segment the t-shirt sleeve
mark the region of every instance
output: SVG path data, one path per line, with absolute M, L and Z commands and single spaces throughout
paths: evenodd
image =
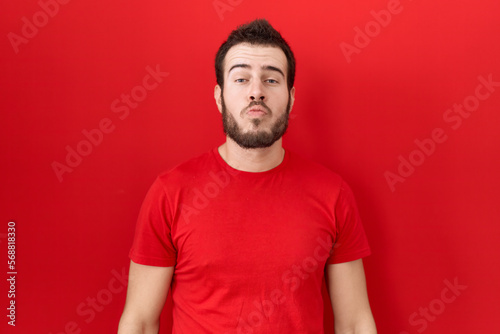
M 333 246 L 333 251 L 327 263 L 332 264 L 353 261 L 371 254 L 371 252 L 363 226 L 359 214 L 353 194 L 349 186 L 342 180 L 339 196 L 335 206 L 336 234 L 335 242 Z
M 158 177 L 149 190 L 143 202 L 137 222 L 133 244 L 129 254 L 130 259 L 136 263 L 146 265 L 167 267 L 176 265 L 176 250 L 172 243 L 171 232 L 171 224 L 167 218 L 169 216 L 167 211 L 168 201 L 164 186 Z

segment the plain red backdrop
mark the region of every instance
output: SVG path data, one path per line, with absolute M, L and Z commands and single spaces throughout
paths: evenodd
M 379 333 L 499 333 L 498 317 L 499 236 L 499 203 L 500 86 L 479 89 L 488 98 L 475 99 L 480 77 L 500 82 L 499 3 L 493 0 L 475 1 L 382 0 L 357 2 L 230 0 L 122 2 L 33 0 L 3 3 L 1 30 L 1 140 L 0 239 L 2 276 L 7 277 L 7 222 L 17 222 L 16 328 L 7 325 L 8 286 L 3 278 L 0 289 L 1 333 L 115 333 L 125 298 L 124 278 L 129 262 L 127 256 L 132 240 L 137 215 L 145 193 L 157 174 L 224 141 L 220 117 L 212 97 L 215 80 L 213 63 L 216 50 L 236 25 L 264 16 L 288 39 L 297 57 L 296 100 L 288 133 L 284 139 L 284 146 L 327 166 L 344 176 L 354 191 L 374 255 L 364 259 L 370 299 Z M 150 91 L 140 87 L 149 69 L 166 73 L 147 83 Z M 465 101 L 472 111 L 457 119 L 458 113 L 446 111 Z M 428 139 L 437 127 L 447 139 L 443 142 L 431 144 Z M 326 301 L 325 333 L 333 333 L 331 312 Z M 163 314 L 162 333 L 170 333 L 169 305 Z M 74 160 L 66 161 L 68 150 L 79 150 L 87 155 Z M 133 94 L 138 102 L 127 107 L 121 96 Z M 88 146 L 83 130 L 93 132 L 95 144 Z M 427 153 L 418 153 L 417 141 L 427 143 Z M 463 287 L 455 292 L 443 290 L 455 283 Z M 104 123 L 102 139 L 94 130 Z

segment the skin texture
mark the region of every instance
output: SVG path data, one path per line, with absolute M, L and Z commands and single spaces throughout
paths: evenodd
M 126 301 L 124 310 L 119 323 L 118 334 L 157 334 L 159 329 L 159 321 L 161 312 L 165 302 L 174 271 L 174 267 L 162 267 L 148 266 L 137 264 L 131 261 L 130 266 Z
M 261 136 L 272 132 L 273 127 L 292 110 L 295 98 L 295 88 L 287 89 L 287 62 L 283 51 L 277 47 L 257 46 L 241 43 L 228 50 L 224 63 L 224 87 L 216 86 L 214 90 L 214 96 L 217 107 L 228 119 L 242 136 Z M 335 334 L 375 334 L 376 330 L 367 295 L 365 277 L 362 259 L 350 262 L 330 265 L 326 267 L 326 280 L 335 316 Z M 174 268 L 144 266 L 131 262 L 129 282 L 126 304 L 119 326 L 118 334 L 147 334 L 158 333 L 159 319 L 172 278 Z M 226 142 L 218 148 L 221 157 L 233 168 L 249 172 L 262 172 L 277 167 L 285 156 L 281 137 L 267 147 L 253 148 L 249 149 L 241 146 L 231 136 L 226 136 Z M 255 102 L 259 102 L 260 112 L 248 112 L 255 106 Z
M 326 280 L 335 319 L 335 334 L 376 334 L 377 332 L 374 320 L 371 311 L 368 299 L 365 276 L 362 259 L 359 259 L 354 261 L 343 263 L 327 265 L 326 272 Z
M 271 132 L 271 128 L 280 117 L 287 113 L 287 105 L 292 110 L 295 97 L 295 87 L 288 91 L 286 74 L 287 66 L 287 60 L 282 50 L 276 47 L 260 46 L 254 46 L 243 43 L 233 47 L 228 51 L 224 63 L 224 89 L 217 85 L 214 90 L 214 96 L 218 109 L 222 113 L 222 92 L 227 111 L 234 119 L 243 133 L 255 134 L 260 131 Z M 231 137 L 226 137 L 226 143 L 219 147 L 219 152 L 224 160 L 232 167 L 243 171 L 254 172 L 262 172 L 273 168 L 280 164 L 284 156 L 281 138 L 266 148 L 247 149 L 240 147 Z M 271 112 L 267 111 L 267 115 L 249 115 L 246 110 L 252 101 L 263 101 L 269 108 Z M 261 120 L 257 126 L 254 122 L 256 118 Z M 242 64 L 247 67 L 234 67 Z M 280 69 L 280 71 L 272 70 L 268 68 Z
M 257 49 L 248 44 L 244 44 L 229 50 L 224 66 L 227 70 L 227 75 L 224 79 L 226 89 L 222 96 L 220 87 L 214 92 L 216 100 L 219 96 L 221 100 L 220 110 L 223 118 L 224 131 L 228 137 L 237 143 L 240 147 L 249 149 L 269 147 L 285 133 L 292 102 L 291 95 L 286 88 L 284 92 L 284 81 L 286 69 L 286 59 L 283 65 L 282 53 L 280 49 L 272 47 L 263 48 L 263 50 Z M 235 115 L 238 111 L 237 107 L 230 112 L 225 101 L 224 95 L 229 96 L 231 102 L 237 102 L 244 101 L 244 107 Z M 273 108 L 267 103 L 278 104 L 283 94 L 288 94 L 287 104 L 282 112 L 282 105 L 277 105 L 279 109 Z

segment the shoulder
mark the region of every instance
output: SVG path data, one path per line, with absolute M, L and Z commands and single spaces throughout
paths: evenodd
M 163 172 L 158 175 L 157 180 L 164 185 L 168 183 L 171 184 L 172 182 L 187 183 L 199 177 L 209 171 L 214 169 L 217 162 L 214 158 L 214 154 L 213 149 L 203 153 L 179 164 Z

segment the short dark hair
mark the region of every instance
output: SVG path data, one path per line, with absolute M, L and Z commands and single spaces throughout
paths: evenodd
M 277 30 L 276 31 L 266 19 L 257 19 L 253 21 L 239 26 L 231 32 L 228 38 L 220 47 L 216 55 L 215 62 L 215 68 L 217 84 L 223 89 L 224 77 L 224 71 L 223 66 L 225 57 L 230 48 L 241 43 L 248 43 L 252 45 L 279 47 L 284 53 L 287 59 L 287 86 L 289 90 L 294 86 L 295 68 L 296 64 L 294 55 L 288 44 Z

